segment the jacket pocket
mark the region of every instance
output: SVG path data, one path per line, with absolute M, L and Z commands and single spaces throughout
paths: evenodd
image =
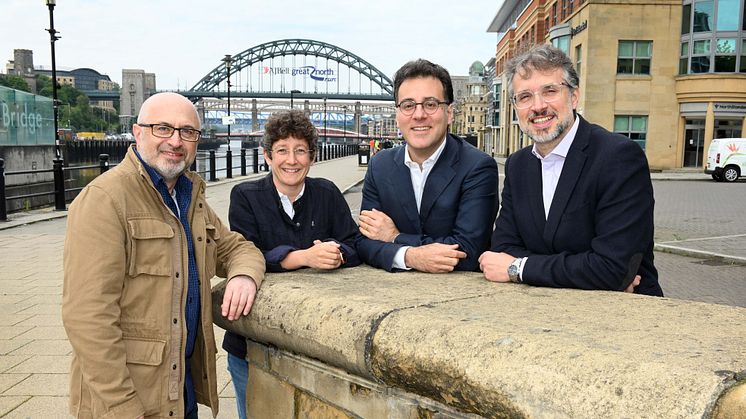
M 205 250 L 206 254 L 205 265 L 206 275 L 205 279 L 209 281 L 216 275 L 216 264 L 220 263 L 217 259 L 217 248 L 220 238 L 220 233 L 216 227 L 213 224 L 207 223 L 205 227 L 206 229 L 206 248 Z
M 127 367 L 139 398 L 144 407 L 146 416 L 158 413 L 162 399 L 162 386 L 161 377 L 168 376 L 159 372 L 162 364 L 166 342 L 162 340 L 128 337 L 123 338 L 125 346 Z
M 161 276 L 170 276 L 172 269 L 171 241 L 175 234 L 170 225 L 158 219 L 128 219 L 130 233 L 132 238 L 131 243 L 128 271 L 129 276 L 134 277 L 141 274 Z

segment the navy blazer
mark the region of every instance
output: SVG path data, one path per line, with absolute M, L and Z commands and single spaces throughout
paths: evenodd
M 523 282 L 541 286 L 604 290 L 622 290 L 630 268 L 641 258 L 639 269 L 634 269 L 642 278 L 640 285 L 635 289 L 635 293 L 662 296 L 657 271 L 653 263 L 653 220 L 654 200 L 648 165 L 644 152 L 636 143 L 621 135 L 612 133 L 577 116 L 580 120 L 575 138 L 568 152 L 546 220 L 543 203 L 541 162 L 531 152 L 531 146 L 512 154 L 505 163 L 505 178 L 502 195 L 502 204 L 492 239 L 491 251 L 504 252 L 516 257 L 528 257 L 522 273 Z
M 424 188 L 420 211 L 418 213 L 409 169 L 404 163 L 406 147 L 380 150 L 370 161 L 364 183 L 361 210 L 377 209 L 387 214 L 393 221 L 400 232 L 394 243 L 390 243 L 369 239 L 361 235 L 356 244 L 361 259 L 369 265 L 391 271 L 395 253 L 403 246 L 419 246 L 432 243 L 457 244 L 468 257 L 459 261 L 456 270 L 475 271 L 479 266 L 478 259 L 482 252 L 488 249 L 498 205 L 498 174 L 495 160 L 458 137 L 448 134 L 444 149 L 429 175 Z

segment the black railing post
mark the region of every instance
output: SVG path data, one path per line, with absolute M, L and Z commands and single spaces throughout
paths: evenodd
M 227 149 L 226 154 L 226 177 L 230 179 L 231 177 L 232 179 L 232 151 Z
M 216 176 L 216 161 L 215 150 L 209 150 L 210 171 L 209 180 L 212 181 L 216 181 L 218 180 Z
M 6 195 L 5 186 L 4 161 L 4 159 L 0 158 L 0 221 L 7 221 Z
M 63 160 L 57 156 L 53 161 L 54 186 L 55 190 L 55 210 L 66 210 L 65 194 L 65 190 L 63 168 Z
M 247 169 L 246 154 L 246 150 L 245 148 L 241 148 L 241 158 L 240 156 L 241 162 L 241 176 L 246 176 Z
M 254 148 L 252 151 L 252 170 L 255 174 L 259 172 L 259 157 L 258 148 Z
M 107 154 L 100 154 L 99 157 L 100 169 L 100 173 L 102 174 L 106 172 L 109 168 L 109 155 Z

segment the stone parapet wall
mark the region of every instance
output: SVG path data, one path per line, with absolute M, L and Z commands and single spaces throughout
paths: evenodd
M 276 414 L 271 417 L 548 417 L 659 417 L 731 417 L 728 412 L 746 412 L 746 309 L 742 308 L 619 293 L 540 288 L 514 284 L 487 283 L 478 273 L 424 274 L 415 272 L 391 273 L 364 267 L 325 272 L 310 269 L 268 276 L 258 295 L 250 316 L 231 323 L 219 316 L 222 284 L 213 289 L 217 325 L 258 341 L 250 346 L 250 387 L 248 403 L 252 417 L 266 417 L 262 405 Z M 716 402 L 726 392 L 725 401 L 716 409 Z

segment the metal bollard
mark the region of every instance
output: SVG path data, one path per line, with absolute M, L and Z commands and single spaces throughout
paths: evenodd
M 216 161 L 215 150 L 209 150 L 210 171 L 209 180 L 212 181 L 216 181 L 218 180 L 216 176 Z
M 232 179 L 232 151 L 227 149 L 226 154 L 226 177 L 230 179 L 231 177 Z
M 109 170 L 109 155 L 107 154 L 101 154 L 99 155 L 100 169 L 100 174 L 102 174 Z
M 66 210 L 64 177 L 63 170 L 63 160 L 60 158 L 55 158 L 53 161 L 54 187 L 55 191 L 55 210 Z
M 241 152 L 241 158 L 240 156 L 241 162 L 241 176 L 246 176 L 247 170 L 246 149 L 242 147 Z
M 252 170 L 255 174 L 259 172 L 259 157 L 258 148 L 254 148 L 252 151 Z
M 7 221 L 6 195 L 5 186 L 4 161 L 4 159 L 0 158 L 0 221 Z

